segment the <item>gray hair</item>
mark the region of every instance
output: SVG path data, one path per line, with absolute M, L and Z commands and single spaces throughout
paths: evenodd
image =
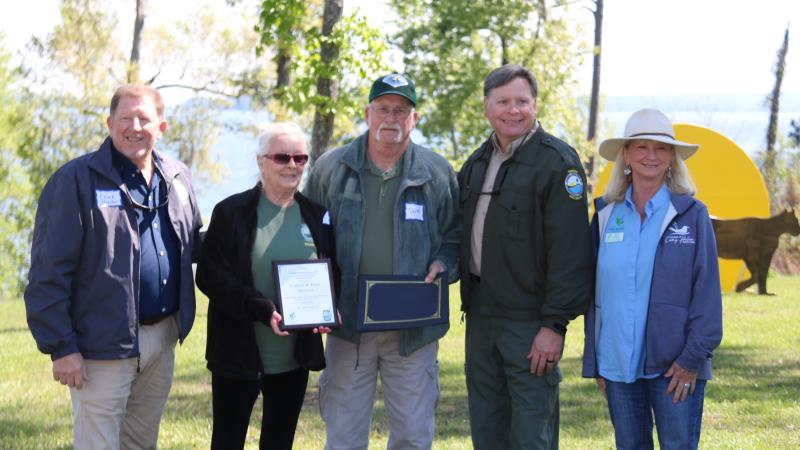
M 624 145 L 623 150 L 618 153 L 612 172 L 603 195 L 603 199 L 608 203 L 623 201 L 627 190 L 632 182 L 632 176 L 624 174 L 625 165 L 624 156 L 624 149 L 628 147 L 634 140 L 630 140 Z M 668 190 L 673 194 L 692 195 L 696 194 L 696 187 L 687 166 L 681 157 L 676 153 L 671 166 L 671 174 L 665 178 Z
M 308 144 L 304 134 L 300 126 L 292 122 L 278 122 L 262 126 L 260 133 L 258 136 L 258 149 L 257 154 L 262 155 L 267 154 L 275 138 L 284 135 L 298 135 L 302 137 L 305 149 L 307 150 Z
M 517 78 L 523 78 L 529 85 L 533 99 L 537 98 L 538 90 L 536 79 L 531 71 L 519 65 L 513 64 L 507 64 L 493 70 L 486 78 L 484 82 L 483 91 L 484 97 L 488 96 L 491 90 L 505 85 Z

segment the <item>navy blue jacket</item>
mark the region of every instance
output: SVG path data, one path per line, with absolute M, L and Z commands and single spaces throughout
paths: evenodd
M 650 295 L 645 338 L 645 374 L 665 373 L 675 361 L 684 369 L 697 372 L 698 379 L 710 380 L 713 351 L 722 340 L 722 309 L 720 279 L 715 236 L 706 206 L 691 196 L 671 194 L 670 205 L 661 227 L 661 235 L 656 251 Z M 596 336 L 600 326 L 599 307 L 595 294 L 585 317 L 585 339 L 583 361 L 583 377 L 597 377 Z M 592 232 L 596 261 L 600 240 L 614 204 L 606 204 L 601 198 L 595 200 L 595 214 L 592 221 Z
M 28 324 L 40 350 L 55 359 L 78 352 L 85 358 L 104 360 L 138 357 L 140 247 L 136 212 L 124 192 L 127 188 L 112 163 L 111 139 L 107 138 L 98 150 L 68 162 L 53 174 L 43 188 L 36 213 L 28 284 L 24 293 Z M 177 314 L 180 341 L 188 335 L 195 317 L 195 298 L 192 263 L 199 252 L 199 230 L 202 224 L 188 169 L 180 162 L 159 152 L 164 177 L 169 191 L 167 209 L 171 225 L 179 241 L 180 254 L 179 310 Z

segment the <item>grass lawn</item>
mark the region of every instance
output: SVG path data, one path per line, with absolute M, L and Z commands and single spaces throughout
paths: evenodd
M 701 447 L 717 449 L 800 449 L 800 293 L 800 277 L 776 277 L 769 280 L 770 289 L 779 295 L 763 298 L 750 293 L 724 295 L 725 336 L 715 358 L 715 378 L 707 387 Z M 71 448 L 71 410 L 68 390 L 52 380 L 50 358 L 38 352 L 26 325 L 23 302 L 6 300 L 0 303 L 0 449 L 46 449 Z M 175 380 L 161 427 L 160 449 L 206 449 L 210 441 L 211 419 L 210 376 L 204 361 L 206 300 L 202 298 L 194 331 L 178 351 Z M 592 381 L 579 378 L 583 334 L 581 319 L 569 328 L 562 368 L 565 378 L 561 386 L 561 447 L 567 449 L 592 449 L 613 448 L 613 436 L 604 401 Z M 459 322 L 457 289 L 451 289 L 451 329 L 440 345 L 441 391 L 434 449 L 471 449 L 463 371 L 464 325 Z M 305 405 L 299 422 L 295 448 L 316 449 L 323 446 L 324 430 L 317 408 L 316 391 L 317 374 L 312 374 Z M 388 426 L 382 403 L 378 400 L 372 428 L 371 448 L 385 448 L 388 436 Z M 257 448 L 260 409 L 258 405 L 254 412 L 247 443 L 248 448 Z

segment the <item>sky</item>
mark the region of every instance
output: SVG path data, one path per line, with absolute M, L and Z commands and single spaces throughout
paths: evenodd
M 601 81 L 601 92 L 608 96 L 651 95 L 684 95 L 767 94 L 774 85 L 773 66 L 787 26 L 793 18 L 796 27 L 800 27 L 800 0 L 763 0 L 756 2 L 741 0 L 605 0 Z M 12 51 L 23 47 L 32 35 L 44 36 L 59 20 L 57 0 L 27 0 L 5 9 L 0 18 L 0 28 L 5 35 L 5 47 Z M 385 30 L 392 28 L 395 21 L 384 0 L 344 0 L 345 12 L 357 8 L 368 17 L 370 23 Z M 800 93 L 800 29 L 791 30 L 786 72 L 782 92 L 787 93 Z M 188 0 L 151 0 L 151 7 L 167 14 L 176 14 L 200 2 Z M 593 34 L 592 14 L 578 1 L 571 7 L 573 16 L 581 17 L 586 41 L 591 42 Z M 587 92 L 591 81 L 591 58 L 587 55 L 583 72 L 578 75 Z M 223 0 L 208 1 L 211 6 L 224 4 Z M 115 0 L 123 5 L 133 0 Z

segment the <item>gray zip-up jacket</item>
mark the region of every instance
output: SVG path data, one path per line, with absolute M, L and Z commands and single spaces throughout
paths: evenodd
M 121 359 L 139 356 L 138 331 L 140 245 L 136 214 L 127 194 L 127 188 L 112 164 L 111 138 L 107 138 L 98 150 L 68 162 L 52 175 L 42 190 L 36 215 L 28 281 L 24 296 L 28 323 L 40 351 L 50 355 L 53 360 L 77 352 L 87 359 Z M 172 226 L 180 243 L 180 276 L 178 324 L 180 341 L 187 336 L 193 324 L 195 313 L 195 300 L 192 263 L 199 246 L 199 230 L 202 224 L 188 169 L 181 162 L 157 152 L 168 190 L 168 212 Z
M 457 279 L 457 263 L 461 227 L 458 214 L 458 186 L 455 173 L 446 159 L 424 147 L 410 142 L 403 159 L 402 178 L 395 203 L 394 226 L 394 275 L 426 275 L 430 262 L 440 260 L 447 268 L 450 283 Z M 357 310 L 357 283 L 360 260 L 365 212 L 362 193 L 362 173 L 368 137 L 367 132 L 346 146 L 327 152 L 316 161 L 309 175 L 303 194 L 329 209 L 335 230 L 337 258 L 341 271 L 341 291 L 338 303 L 344 326 L 333 332 L 335 336 L 358 343 L 358 333 L 355 326 Z M 441 338 L 447 332 L 449 325 L 443 324 L 401 330 L 399 353 L 405 356 L 427 344 Z M 404 220 L 405 203 L 424 204 L 424 220 Z

